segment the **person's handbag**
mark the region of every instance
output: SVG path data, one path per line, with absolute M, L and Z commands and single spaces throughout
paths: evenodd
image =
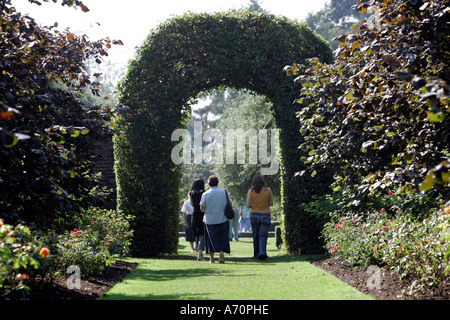
M 227 201 L 225 209 L 225 215 L 227 219 L 233 219 L 235 214 L 230 201 L 227 199 L 229 199 L 228 195 L 227 190 L 225 190 L 226 196 L 226 201 Z

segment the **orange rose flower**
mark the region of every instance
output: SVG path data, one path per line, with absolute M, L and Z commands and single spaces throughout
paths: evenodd
M 47 248 L 45 247 L 40 250 L 40 255 L 44 258 L 45 258 L 50 254 L 50 250 Z

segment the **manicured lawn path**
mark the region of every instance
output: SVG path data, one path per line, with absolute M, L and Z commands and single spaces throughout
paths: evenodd
M 231 254 L 226 256 L 226 264 L 219 264 L 217 254 L 215 264 L 210 264 L 209 259 L 204 261 L 196 261 L 196 254 L 190 252 L 190 248 L 184 238 L 180 238 L 178 255 L 161 257 L 149 259 L 128 259 L 127 261 L 139 262 L 139 266 L 120 283 L 113 287 L 102 300 L 114 299 L 127 300 L 134 299 L 147 300 L 294 300 L 313 299 L 317 300 L 330 299 L 372 299 L 367 295 L 363 294 L 330 274 L 312 265 L 308 261 L 315 256 L 294 256 L 284 255 L 275 248 L 275 238 L 269 238 L 268 249 L 269 260 L 263 261 L 255 260 L 251 258 L 253 251 L 251 238 L 241 238 L 240 242 L 231 241 Z

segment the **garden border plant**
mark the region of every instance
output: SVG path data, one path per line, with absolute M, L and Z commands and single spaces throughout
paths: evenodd
M 449 278 L 450 262 L 450 251 L 448 239 L 448 227 L 450 219 L 450 207 L 432 210 L 429 214 L 429 218 L 422 220 L 415 220 L 408 216 L 400 215 L 394 218 L 383 208 L 377 211 L 362 214 L 358 214 L 349 212 L 333 213 L 330 222 L 326 224 L 323 233 L 326 240 L 326 246 L 330 254 L 338 257 L 352 266 L 356 267 L 367 268 L 372 265 L 382 267 L 386 270 L 398 273 L 400 279 L 407 279 L 411 284 L 409 290 L 404 294 L 421 294 L 429 297 L 440 296 L 444 291 Z
M 284 208 L 284 236 L 288 251 L 306 253 L 319 249 L 316 244 L 317 233 L 311 234 L 308 228 L 308 216 L 299 212 L 299 204 L 309 199 L 311 195 L 323 193 L 322 186 L 328 186 L 327 181 L 323 184 L 315 182 L 310 185 L 294 177 L 295 173 L 302 170 L 304 165 L 299 161 L 301 154 L 298 147 L 302 142 L 293 104 L 296 94 L 295 85 L 283 72 L 283 67 L 291 62 L 303 63 L 307 58 L 316 57 L 322 61 L 330 63 L 333 59 L 330 47 L 324 40 L 305 25 L 261 12 L 231 11 L 213 14 L 198 14 L 190 13 L 168 20 L 152 31 L 138 50 L 135 59 L 130 62 L 127 74 L 119 85 L 120 102 L 129 108 L 120 117 L 117 123 L 122 133 L 114 137 L 115 170 L 117 182 L 117 204 L 119 210 L 136 217 L 133 222 L 134 235 L 131 253 L 136 256 L 153 256 L 162 253 L 174 253 L 177 249 L 178 236 L 177 231 L 179 204 L 178 188 L 181 177 L 181 169 L 171 161 L 171 153 L 175 143 L 171 141 L 171 135 L 174 130 L 185 125 L 192 101 L 200 94 L 220 87 L 245 88 L 267 97 L 273 104 L 275 120 L 280 132 L 281 171 Z
M 58 277 L 63 277 L 70 266 L 75 266 L 79 267 L 81 278 L 86 279 L 91 276 L 102 274 L 106 267 L 114 262 L 118 257 L 122 257 L 128 254 L 132 232 L 129 228 L 129 217 L 123 216 L 112 210 L 102 209 L 94 207 L 74 214 L 79 220 L 79 227 L 59 233 L 55 230 L 38 230 L 21 225 L 13 226 L 5 223 L 0 218 L 0 298 L 6 297 L 14 291 L 21 291 L 27 293 L 32 283 L 51 283 Z
M 354 7 L 359 13 L 376 12 L 376 22 L 364 21 L 352 27 L 356 33 L 336 37 L 340 47 L 335 51 L 336 59 L 333 64 L 325 64 L 314 58 L 302 65 L 294 65 L 284 68 L 288 74 L 296 76 L 295 81 L 301 85 L 298 102 L 299 108 L 298 116 L 305 142 L 299 146 L 307 155 L 302 160 L 309 168 L 298 173 L 302 178 L 309 175 L 320 176 L 323 171 L 334 172 L 333 194 L 318 198 L 304 205 L 305 209 L 325 218 L 324 213 L 339 202 L 348 205 L 335 207 L 332 219 L 343 219 L 340 223 L 329 224 L 325 229 L 326 249 L 352 264 L 384 264 L 406 277 L 417 277 L 414 290 L 435 294 L 442 291 L 449 268 L 448 225 L 440 226 L 436 219 L 445 219 L 434 211 L 441 206 L 439 199 L 448 199 L 450 182 L 449 139 L 450 129 L 449 42 L 449 19 L 448 0 L 417 1 L 399 0 L 360 0 Z M 355 228 L 360 222 L 372 220 L 376 202 L 389 207 L 389 215 L 397 230 L 385 224 L 376 226 L 368 222 L 364 229 Z M 438 236 L 444 229 L 447 235 Z M 391 197 L 385 198 L 386 190 Z
M 107 126 L 116 110 L 105 103 L 95 105 L 84 98 L 89 89 L 94 96 L 100 96 L 100 83 L 93 80 L 83 66 L 86 58 L 101 63 L 110 46 L 123 44 L 120 40 L 102 39 L 90 41 L 86 35 L 78 36 L 66 29 L 62 31 L 57 30 L 57 23 L 49 27 L 40 25 L 31 17 L 16 10 L 9 0 L 0 0 L 1 19 L 0 24 L 0 156 L 0 298 L 8 295 L 13 291 L 23 291 L 33 281 L 51 281 L 54 276 L 65 274 L 65 266 L 73 264 L 80 264 L 82 276 L 98 273 L 118 254 L 126 254 L 131 233 L 126 217 L 93 209 L 85 215 L 96 216 L 98 223 L 81 231 L 59 234 L 62 226 L 66 227 L 79 222 L 74 218 L 78 211 L 99 204 L 102 200 L 97 191 L 98 184 L 93 168 L 101 145 L 99 141 L 112 130 Z M 80 1 L 60 0 L 61 5 L 78 8 L 85 12 L 90 10 Z M 31 4 L 42 5 L 38 0 L 28 0 Z M 99 74 L 94 74 L 98 81 Z

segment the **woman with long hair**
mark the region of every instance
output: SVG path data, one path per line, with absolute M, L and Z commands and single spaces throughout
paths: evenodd
M 203 220 L 204 214 L 200 209 L 200 202 L 202 195 L 205 191 L 204 188 L 205 184 L 203 180 L 197 178 L 193 183 L 189 195 L 190 201 L 193 207 L 192 222 L 192 226 L 194 234 L 197 239 L 197 247 L 198 255 L 197 260 L 200 261 L 204 260 L 203 253 L 204 248 L 205 250 L 204 233 L 204 224 Z
M 253 177 L 252 181 L 251 188 L 248 192 L 247 199 L 247 207 L 251 209 L 250 220 L 252 228 L 253 236 L 254 258 L 264 260 L 268 258 L 266 250 L 267 245 L 268 233 L 271 222 L 270 212 L 270 208 L 273 204 L 273 195 L 271 189 L 265 186 L 264 178 L 258 174 Z

